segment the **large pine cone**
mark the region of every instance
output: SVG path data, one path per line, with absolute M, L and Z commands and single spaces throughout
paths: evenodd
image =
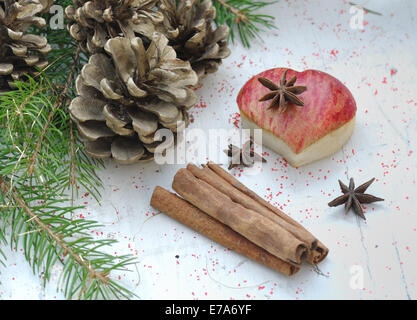
M 76 122 L 81 137 L 85 143 L 87 153 L 91 156 L 98 158 L 105 158 L 112 157 L 117 161 L 124 164 L 152 160 L 156 148 L 161 142 L 154 142 L 155 131 L 162 128 L 167 128 L 173 132 L 184 129 L 188 122 L 187 109 L 196 103 L 196 96 L 190 87 L 195 85 L 198 80 L 197 75 L 192 69 L 189 63 L 176 58 L 175 50 L 169 46 L 167 38 L 159 33 L 154 33 L 148 46 L 138 37 L 131 39 L 124 37 L 116 37 L 107 41 L 104 47 L 106 53 L 98 53 L 91 56 L 88 64 L 85 65 L 76 81 L 76 86 L 78 97 L 73 100 L 69 108 L 72 119 Z M 182 126 L 177 127 L 177 121 L 182 121 Z M 175 141 L 165 141 L 164 145 Z
M 89 1 L 83 0 L 73 0 L 73 6 L 68 6 L 65 10 L 66 15 L 70 22 L 67 27 L 71 35 L 79 44 L 82 50 L 91 54 L 102 52 L 105 44 L 108 39 L 120 36 L 125 36 L 131 39 L 137 36 L 143 35 L 149 38 L 156 30 L 156 26 L 162 23 L 163 19 L 163 15 L 155 10 L 157 0 L 93 0 Z
M 44 56 L 52 50 L 45 37 L 26 33 L 27 29 L 32 26 L 36 26 L 41 28 L 46 25 L 46 21 L 42 18 L 38 17 L 37 14 L 47 12 L 53 3 L 53 0 L 0 0 L 0 90 L 8 90 L 12 88 L 14 80 L 21 80 L 25 74 L 33 76 L 37 73 L 37 68 L 44 69 L 48 64 Z
M 160 10 L 164 16 L 164 25 L 165 33 L 170 41 L 170 45 L 176 50 L 178 58 L 190 62 L 200 79 L 209 73 L 216 72 L 223 59 L 230 55 L 230 50 L 227 46 L 227 40 L 229 33 L 229 28 L 225 25 L 221 25 L 214 29 L 214 20 L 216 16 L 216 10 L 211 0 L 203 0 L 200 4 L 198 0 L 161 0 L 158 4 Z

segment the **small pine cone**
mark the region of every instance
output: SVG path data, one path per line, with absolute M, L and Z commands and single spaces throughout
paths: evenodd
M 44 69 L 48 64 L 45 58 L 46 55 L 51 49 L 45 37 L 27 33 L 28 28 L 32 26 L 45 27 L 46 23 L 44 19 L 37 16 L 37 14 L 47 12 L 53 3 L 53 0 L 33 0 L 29 1 L 17 0 L 0 0 L 0 91 L 10 90 L 13 86 L 13 82 L 17 80 L 23 80 L 23 75 L 35 76 L 38 72 L 37 68 Z
M 76 80 L 76 88 L 78 96 L 71 103 L 69 109 L 71 117 L 78 127 L 81 138 L 85 143 L 86 151 L 90 156 L 98 158 L 114 158 L 118 163 L 126 164 L 152 160 L 157 146 L 163 142 L 154 141 L 155 134 L 158 129 L 168 128 L 174 133 L 184 129 L 188 122 L 187 109 L 195 104 L 196 98 L 194 90 L 190 88 L 197 83 L 198 79 L 196 74 L 192 69 L 189 63 L 176 58 L 175 50 L 169 46 L 167 38 L 159 33 L 154 33 L 148 46 L 138 37 L 131 39 L 124 37 L 116 37 L 108 40 L 104 46 L 105 52 L 92 55 Z M 175 142 L 171 141 L 164 142 L 164 147 Z M 176 126 L 179 120 L 182 126 Z
M 204 0 L 199 3 L 199 0 L 160 0 L 158 5 L 165 18 L 164 23 L 165 34 L 170 40 L 170 44 L 176 51 L 179 59 L 189 61 L 200 79 L 206 76 L 207 74 L 216 72 L 223 59 L 230 55 L 230 50 L 227 46 L 227 40 L 229 33 L 229 28 L 225 25 L 221 25 L 214 29 L 214 20 L 216 16 L 216 9 L 213 5 L 212 0 Z
M 130 39 L 136 36 L 145 36 L 149 38 L 156 30 L 156 26 L 163 23 L 163 15 L 155 10 L 157 0 L 93 0 L 89 1 L 83 0 L 73 0 L 73 6 L 69 6 L 65 9 L 65 13 L 70 22 L 67 26 L 70 34 L 79 44 L 81 49 L 85 52 L 92 54 L 102 52 L 105 44 L 108 39 L 115 37 L 124 36 Z

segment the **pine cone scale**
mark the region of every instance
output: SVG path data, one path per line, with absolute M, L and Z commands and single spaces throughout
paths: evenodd
M 5 63 L 1 63 L 0 66 L 0 75 L 8 75 L 12 73 L 13 69 L 13 64 Z

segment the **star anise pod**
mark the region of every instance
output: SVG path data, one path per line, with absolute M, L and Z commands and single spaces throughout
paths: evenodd
M 375 178 L 372 179 L 361 185 L 355 189 L 355 186 L 353 178 L 350 179 L 349 187 L 339 180 L 339 184 L 344 195 L 338 197 L 332 201 L 327 204 L 332 207 L 338 206 L 344 203 L 345 205 L 345 215 L 351 207 L 357 215 L 366 220 L 363 211 L 361 204 L 364 203 L 370 203 L 378 201 L 384 201 L 384 199 L 368 194 L 364 193 L 370 185 L 374 182 Z
M 306 86 L 296 86 L 294 85 L 298 77 L 294 76 L 287 82 L 286 77 L 288 69 L 284 71 L 281 77 L 279 85 L 268 79 L 263 77 L 259 77 L 258 80 L 261 84 L 272 91 L 262 97 L 259 101 L 263 101 L 272 100 L 271 104 L 269 105 L 268 109 L 276 109 L 281 113 L 286 111 L 288 102 L 292 103 L 299 106 L 304 106 L 304 102 L 296 96 L 308 90 Z
M 253 142 L 252 138 L 245 142 L 242 148 L 240 148 L 232 144 L 229 144 L 228 149 L 224 151 L 228 156 L 232 158 L 229 165 L 228 170 L 230 170 L 235 167 L 239 167 L 239 164 L 243 164 L 244 166 L 249 167 L 253 166 L 255 161 L 264 162 L 267 161 L 263 157 L 256 153 L 252 150 L 253 146 Z

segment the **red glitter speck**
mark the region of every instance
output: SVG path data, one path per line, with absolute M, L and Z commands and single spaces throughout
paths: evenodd
M 332 54 L 335 58 L 336 56 L 339 52 L 339 51 L 334 49 L 330 52 L 331 56 Z

